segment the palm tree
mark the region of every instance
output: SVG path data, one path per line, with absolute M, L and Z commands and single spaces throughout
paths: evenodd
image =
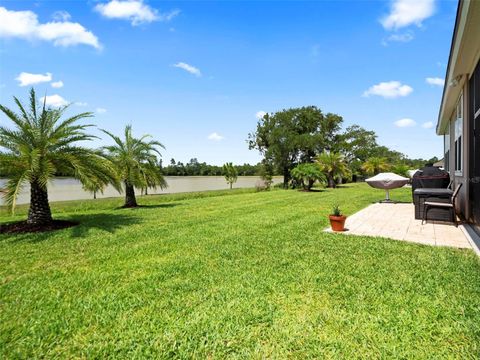
M 302 164 L 298 164 L 295 168 L 291 170 L 291 176 L 302 185 L 303 189 L 307 191 L 311 190 L 316 181 L 323 183 L 325 183 L 326 178 L 324 174 L 320 168 L 317 164 L 307 163 Z
M 107 157 L 115 164 L 117 171 L 119 177 L 124 184 L 125 190 L 125 202 L 124 207 L 138 207 L 134 191 L 135 187 L 142 189 L 149 187 L 154 189 L 158 186 L 163 189 L 168 185 L 163 176 L 157 163 L 157 155 L 162 156 L 157 147 L 165 148 L 160 142 L 153 140 L 148 140 L 151 136 L 146 134 L 139 138 L 133 137 L 131 125 L 125 127 L 123 140 L 117 136 L 105 130 L 101 130 L 111 137 L 116 144 L 102 148 L 108 152 Z
M 75 144 L 80 141 L 88 141 L 96 138 L 85 131 L 93 125 L 83 125 L 78 123 L 79 120 L 94 116 L 89 112 L 81 113 L 61 120 L 68 107 L 52 108 L 46 107 L 45 100 L 39 109 L 35 92 L 33 87 L 30 92 L 29 107 L 27 108 L 14 96 L 14 100 L 19 110 L 19 114 L 0 104 L 0 109 L 14 124 L 14 128 L 0 127 L 0 173 L 6 174 L 8 179 L 4 196 L 13 213 L 16 203 L 16 199 L 20 191 L 26 183 L 30 183 L 30 204 L 27 223 L 34 225 L 44 225 L 52 222 L 52 217 L 48 199 L 48 182 L 58 173 L 67 174 L 76 178 L 87 188 L 98 184 L 102 186 L 111 183 L 118 187 L 119 183 L 116 178 L 115 169 L 109 161 L 93 150 L 82 147 Z
M 336 188 L 336 181 L 346 176 L 350 176 L 350 171 L 344 158 L 340 153 L 330 152 L 325 151 L 316 156 L 316 161 L 318 165 L 327 178 L 329 188 Z
M 361 167 L 363 171 L 370 175 L 373 175 L 389 170 L 390 168 L 386 158 L 382 157 L 371 157 L 367 159 L 367 160 Z
M 233 185 L 237 180 L 238 176 L 237 170 L 236 169 L 231 162 L 229 163 L 225 163 L 223 166 L 223 170 L 224 176 L 227 182 L 230 186 L 230 189 L 232 189 Z

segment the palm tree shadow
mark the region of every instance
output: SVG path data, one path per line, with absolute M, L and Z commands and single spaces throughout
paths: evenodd
M 180 203 L 175 202 L 177 203 L 173 203 L 153 204 L 139 205 L 136 207 L 126 207 L 120 206 L 122 207 L 117 207 L 116 210 L 123 210 L 128 209 L 132 210 L 141 209 L 147 209 L 166 208 L 172 208 L 184 204 Z
M 97 213 L 91 213 L 89 214 L 74 214 L 60 218 L 55 218 L 58 220 L 66 220 L 79 223 L 77 225 L 60 230 L 49 231 L 34 233 L 19 233 L 14 241 L 15 242 L 21 242 L 38 243 L 50 239 L 54 236 L 63 233 L 60 239 L 63 241 L 69 238 L 79 238 L 88 236 L 91 231 L 96 230 L 105 231 L 112 234 L 125 227 L 142 223 L 141 218 L 127 214 Z
M 71 220 L 78 222 L 78 225 L 69 229 L 71 237 L 84 237 L 88 235 L 90 231 L 94 230 L 94 229 L 108 232 L 112 234 L 118 230 L 125 227 L 142 223 L 141 217 L 137 217 L 130 214 L 108 213 L 98 213 L 94 214 L 75 214 L 71 216 Z

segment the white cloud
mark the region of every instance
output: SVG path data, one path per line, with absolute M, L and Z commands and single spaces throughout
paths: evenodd
M 405 32 L 407 33 L 403 33 L 399 34 L 400 33 L 393 34 L 384 39 L 382 43 L 384 45 L 388 45 L 389 42 L 402 42 L 404 43 L 412 41 L 414 38 L 414 34 L 411 32 Z
M 91 32 L 85 29 L 81 24 L 68 21 L 56 21 L 44 23 L 39 23 L 37 15 L 31 11 L 10 11 L 3 7 L 0 7 L 0 38 L 19 38 L 29 40 L 39 40 L 52 42 L 56 46 L 62 46 L 66 47 L 80 44 L 89 45 L 99 49 L 101 48 L 98 38 Z
M 443 87 L 445 82 L 445 80 L 441 78 L 435 77 L 427 77 L 425 80 L 427 83 L 431 85 Z
M 424 123 L 423 122 L 422 127 L 426 129 L 430 129 L 434 127 L 434 123 L 431 121 L 429 121 Z
M 62 97 L 60 95 L 54 94 L 56 95 L 52 95 L 43 97 L 40 99 L 43 104 L 44 100 L 47 106 L 57 107 L 61 107 L 67 105 L 68 105 L 68 101 L 67 101 Z
M 88 103 L 84 102 L 75 102 L 74 105 L 82 107 L 84 107 L 88 106 Z
M 416 122 L 413 120 L 409 118 L 404 118 L 399 120 L 398 120 L 394 122 L 395 126 L 401 128 L 408 127 L 412 127 L 416 125 Z
M 159 20 L 162 21 L 166 22 L 170 21 L 174 18 L 179 15 L 181 11 L 179 9 L 175 9 L 167 13 L 159 14 Z
M 435 0 L 392 0 L 390 13 L 380 21 L 384 28 L 388 30 L 396 30 L 414 24 L 418 26 L 422 26 L 422 21 L 433 15 L 435 11 Z
M 218 141 L 220 141 L 224 139 L 224 137 L 216 132 L 212 132 L 214 133 L 211 133 L 208 137 L 209 140 Z
M 183 62 L 179 62 L 173 65 L 173 66 L 184 70 L 198 77 L 202 76 L 201 75 L 201 71 L 197 68 L 193 66 Z
M 107 109 L 103 108 L 97 108 L 96 111 L 98 114 L 103 114 L 107 112 Z
M 51 85 L 53 88 L 62 88 L 64 85 L 63 81 L 55 81 L 57 82 L 52 82 Z
M 179 14 L 180 10 L 173 10 L 167 13 L 161 13 L 157 10 L 144 3 L 143 0 L 112 0 L 106 3 L 97 4 L 94 9 L 105 17 L 112 19 L 122 19 L 130 21 L 133 26 L 139 25 L 145 23 L 149 23 L 155 21 L 162 21 L 167 22 L 171 20 Z
M 388 82 L 382 82 L 369 88 L 368 90 L 363 93 L 363 96 L 366 97 L 373 95 L 381 96 L 385 98 L 394 98 L 408 96 L 413 90 L 413 88 L 398 81 L 390 81 Z
M 265 116 L 263 115 L 266 115 L 266 112 L 264 111 L 258 111 L 257 113 L 256 111 L 255 117 L 260 120 L 261 119 Z
M 15 79 L 19 82 L 19 86 L 23 87 L 24 86 L 34 85 L 37 84 L 45 82 L 50 82 L 52 79 L 52 74 L 47 72 L 48 73 L 42 74 L 34 74 L 25 72 L 21 72 Z
M 71 15 L 66 11 L 57 11 L 52 14 L 52 19 L 54 19 L 56 21 L 67 21 L 71 19 Z

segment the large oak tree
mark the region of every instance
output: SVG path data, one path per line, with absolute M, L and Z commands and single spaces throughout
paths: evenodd
M 316 154 L 332 148 L 338 139 L 340 127 L 343 120 L 340 116 L 331 113 L 323 114 L 321 110 L 314 106 L 287 109 L 274 113 L 266 114 L 258 121 L 256 131 L 249 134 L 248 141 L 250 149 L 256 149 L 267 159 L 271 160 L 282 174 L 284 179 L 284 188 L 288 187 L 290 172 L 298 163 L 305 163 L 312 162 Z

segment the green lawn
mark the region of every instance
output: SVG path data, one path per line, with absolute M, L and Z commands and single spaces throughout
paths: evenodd
M 378 238 L 347 236 L 323 232 L 331 205 L 337 201 L 349 215 L 384 196 L 380 191 L 356 184 L 321 192 L 276 191 L 256 193 L 250 190 L 143 197 L 139 202 L 149 206 L 137 209 L 118 209 L 122 199 L 71 202 L 52 204 L 56 217 L 80 221 L 80 226 L 51 233 L 0 236 L 0 358 L 249 358 L 333 358 L 478 359 L 480 355 L 480 261 L 472 251 L 431 247 Z M 392 198 L 408 201 L 411 193 L 404 189 L 392 192 Z M 0 222 L 13 220 L 3 211 Z

